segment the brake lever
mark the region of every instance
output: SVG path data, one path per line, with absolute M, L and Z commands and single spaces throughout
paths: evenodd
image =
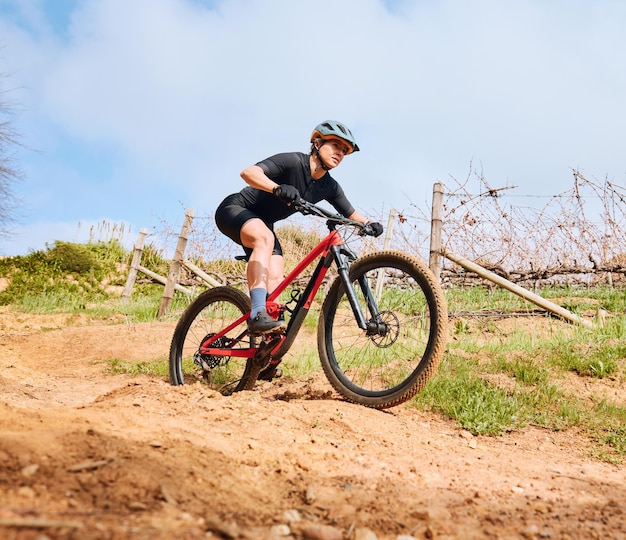
M 307 203 L 304 199 L 300 198 L 292 204 L 294 205 L 294 206 L 296 210 L 304 215 L 308 215 L 312 213 Z
M 315 205 L 301 198 L 299 200 L 293 203 L 297 211 L 304 215 L 314 215 L 320 217 L 326 217 L 325 214 L 318 210 Z

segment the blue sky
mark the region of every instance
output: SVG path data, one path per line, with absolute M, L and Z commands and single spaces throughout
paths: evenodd
M 247 166 L 278 151 L 307 151 L 309 135 L 316 123 L 329 118 L 343 121 L 354 131 L 362 151 L 346 159 L 334 173 L 359 211 L 377 217 L 392 207 L 400 209 L 429 200 L 433 182 L 467 177 L 471 162 L 493 186 L 517 185 L 517 194 L 554 195 L 572 187 L 572 167 L 589 177 L 625 184 L 626 69 L 624 64 L 626 1 L 612 0 L 319 0 L 313 3 L 281 0 L 0 0 L 0 70 L 3 95 L 18 111 L 12 122 L 24 145 L 13 157 L 25 176 L 15 191 L 22 199 L 20 222 L 9 239 L 0 239 L 0 255 L 25 254 L 55 240 L 84 241 L 90 226 L 105 222 L 126 225 L 131 243 L 142 226 L 151 229 L 166 221 L 178 229 L 186 208 L 194 208 L 197 215 L 211 215 L 222 197 L 243 187 L 239 172 Z

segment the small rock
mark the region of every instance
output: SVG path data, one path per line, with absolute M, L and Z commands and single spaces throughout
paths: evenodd
M 312 465 L 310 459 L 306 456 L 301 456 L 303 455 L 296 457 L 296 465 L 300 468 L 305 471 L 309 471 L 310 470 Z
M 284 537 L 288 536 L 292 533 L 288 525 L 282 524 L 278 524 L 280 525 L 275 525 L 271 527 L 271 533 L 273 536 Z
M 424 521 L 428 521 L 432 518 L 428 510 L 414 510 L 411 512 L 411 516 L 417 519 Z
M 32 464 L 25 467 L 21 470 L 21 474 L 26 477 L 32 476 L 33 475 L 38 471 L 39 467 L 40 466 L 36 464 Z
M 175 506 L 178 504 L 176 499 L 173 495 L 171 491 L 167 486 L 163 485 L 161 485 L 161 495 L 163 500 L 167 502 L 167 503 Z
M 537 513 L 542 514 L 548 514 L 552 512 L 552 509 L 550 505 L 542 501 L 534 501 L 530 503 L 530 507 Z
M 33 499 L 37 496 L 35 492 L 31 487 L 27 486 L 20 486 L 22 487 L 18 488 L 17 492 L 19 496 L 28 498 Z
M 303 538 L 307 540 L 343 540 L 344 537 L 342 531 L 332 526 L 315 524 L 307 527 L 302 530 Z
M 334 506 L 329 509 L 328 514 L 329 519 L 334 520 L 339 520 L 345 518 L 350 518 L 356 514 L 356 509 L 353 505 L 347 504 L 339 504 L 341 505 Z
M 525 528 L 521 531 L 521 535 L 525 538 L 535 538 L 539 530 L 538 526 L 534 524 L 532 524 Z
M 316 495 L 313 486 L 309 485 L 306 490 L 305 495 L 305 500 L 306 504 L 312 504 L 316 499 Z
M 367 528 L 356 528 L 354 538 L 356 540 L 378 540 L 377 536 L 374 532 Z
M 298 522 L 302 519 L 300 514 L 298 510 L 294 509 L 287 509 L 283 514 L 283 519 L 288 523 Z
M 212 521 L 206 524 L 209 531 L 215 533 L 223 538 L 237 538 L 240 536 L 240 532 L 239 527 L 236 522 L 226 522 L 224 523 L 220 522 Z

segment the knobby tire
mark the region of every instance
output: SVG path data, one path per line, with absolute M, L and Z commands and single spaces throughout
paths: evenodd
M 368 285 L 375 295 L 380 297 L 377 301 L 385 331 L 369 336 L 359 328 L 345 293 L 345 286 L 339 277 L 334 281 L 323 304 L 318 326 L 318 346 L 320 358 L 325 375 L 335 390 L 349 401 L 373 408 L 384 409 L 398 405 L 410 399 L 421 390 L 437 369 L 446 347 L 448 324 L 446 300 L 440 285 L 428 267 L 418 259 L 404 253 L 393 251 L 379 251 L 360 258 L 351 265 L 350 277 L 367 320 L 371 318 L 358 279 L 366 276 Z
M 238 318 L 250 310 L 250 298 L 241 291 L 232 287 L 225 286 L 210 289 L 200 294 L 188 307 L 181 317 L 176 327 L 170 347 L 169 364 L 170 382 L 174 385 L 181 385 L 187 382 L 204 378 L 210 387 L 226 395 L 241 390 L 250 390 L 254 387 L 260 368 L 252 359 L 234 357 L 204 356 L 197 355 L 200 346 L 207 336 L 216 334 Z M 255 340 L 246 334 L 245 320 L 213 347 L 223 346 L 227 348 L 247 348 L 256 346 Z M 201 359 L 212 368 L 207 371 L 197 364 Z M 229 341 L 237 338 L 242 338 L 236 341 Z

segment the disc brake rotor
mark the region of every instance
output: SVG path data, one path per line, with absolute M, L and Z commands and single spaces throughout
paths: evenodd
M 383 333 L 379 333 L 369 336 L 370 340 L 379 348 L 387 348 L 394 344 L 398 338 L 400 330 L 400 323 L 398 318 L 393 311 L 384 311 L 380 313 L 380 322 L 386 327 L 386 331 Z

